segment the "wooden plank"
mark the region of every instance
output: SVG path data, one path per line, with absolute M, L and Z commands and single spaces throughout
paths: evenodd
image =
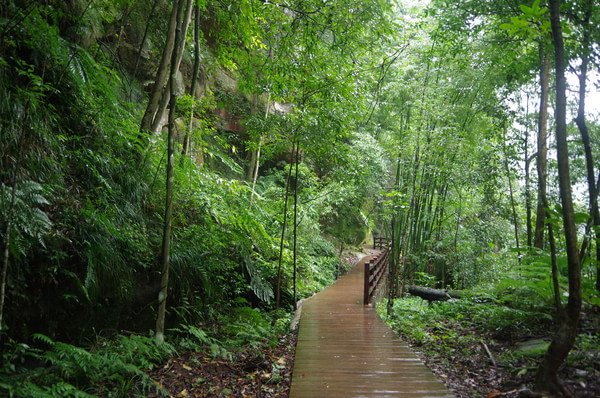
M 379 317 L 373 307 L 363 306 L 364 280 L 364 264 L 368 257 L 360 262 L 345 276 L 328 288 L 304 302 L 301 316 L 290 394 L 290 398 L 317 397 L 404 397 L 409 398 L 432 397 L 455 397 L 418 358 Z

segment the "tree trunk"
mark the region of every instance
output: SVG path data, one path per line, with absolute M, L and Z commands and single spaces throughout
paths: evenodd
M 200 51 L 199 18 L 200 8 L 197 2 L 194 7 L 195 13 L 194 36 L 194 63 L 192 81 L 190 90 L 190 94 L 192 101 L 189 124 L 184 137 L 182 149 L 182 162 L 189 150 L 190 142 L 190 138 L 193 128 L 194 112 L 194 108 L 198 83 L 198 76 L 200 69 L 200 65 L 201 61 L 200 56 Z
M 260 165 L 261 151 L 262 145 L 265 139 L 263 135 L 262 137 L 261 135 L 258 148 L 256 154 L 255 163 L 253 168 L 252 185 L 252 191 L 254 191 L 256 184 L 257 179 Z M 264 117 L 266 121 L 269 117 L 270 103 L 271 98 L 269 93 L 267 100 L 267 103 L 265 111 L 265 115 Z
M 556 248 L 554 235 L 553 228 L 554 228 L 552 223 L 547 223 L 548 231 L 548 238 L 550 247 L 551 257 L 551 264 L 553 288 L 555 307 L 557 315 L 556 319 L 558 320 L 562 315 L 563 309 L 561 301 L 559 281 L 558 278 L 559 273 L 558 269 L 556 253 Z
M 399 284 L 401 255 L 401 232 L 402 224 L 399 220 L 400 212 L 402 210 L 397 210 L 392 214 L 391 225 L 391 236 L 392 240 L 391 249 L 391 254 L 389 258 L 389 268 L 387 281 L 388 285 L 388 297 L 387 310 L 389 314 L 393 304 L 393 300 L 399 296 L 398 288 Z M 402 167 L 400 155 L 398 155 L 396 174 L 396 189 L 400 190 L 401 182 L 401 171 Z
M 248 173 L 248 180 L 252 181 L 251 197 L 250 204 L 252 204 L 252 199 L 254 195 L 260 164 L 261 153 L 262 145 L 264 142 L 264 136 L 261 135 L 259 141 L 259 145 L 256 151 L 252 151 L 250 166 Z M 267 103 L 264 117 L 266 121 L 269 115 L 270 101 L 270 93 L 267 99 Z
M 526 218 L 527 247 L 531 247 L 533 242 L 532 225 L 531 198 L 530 185 L 530 165 L 532 160 L 529 156 L 528 146 L 529 140 L 529 127 L 527 121 L 525 126 L 524 147 L 524 172 L 525 196 Z M 529 95 L 526 96 L 526 109 L 525 114 L 527 120 L 529 115 Z
M 460 298 L 464 295 L 459 291 L 453 291 L 443 290 L 420 286 L 412 285 L 408 287 L 408 292 L 413 295 L 420 297 L 430 302 L 433 301 L 444 301 L 453 298 Z
M 176 29 L 178 25 L 178 8 L 181 1 L 173 3 L 165 44 L 152 91 L 149 100 L 146 110 L 143 117 L 140 129 L 142 133 L 146 133 L 150 131 L 156 117 L 161 117 L 157 113 L 160 101 L 163 96 L 163 88 L 167 82 L 169 69 L 169 63 L 173 57 L 173 51 L 175 44 Z
M 589 63 L 590 51 L 590 28 L 591 6 L 589 0 L 586 5 L 586 13 L 582 22 L 583 32 L 581 43 L 582 48 L 581 65 L 579 76 L 579 103 L 577 116 L 575 120 L 581 135 L 585 154 L 588 185 L 590 215 L 594 226 L 600 226 L 600 212 L 598 208 L 597 187 L 595 181 L 594 161 L 590 141 L 589 132 L 585 117 L 585 99 L 587 84 L 587 75 Z M 596 228 L 596 243 L 595 247 L 596 251 L 596 261 L 600 261 L 600 244 L 598 244 L 600 237 L 600 231 Z M 597 268 L 598 272 L 596 283 L 596 289 L 600 292 L 600 268 Z
M 4 312 L 6 293 L 6 283 L 8 272 L 8 268 L 10 256 L 10 245 L 12 225 L 14 216 L 14 210 L 16 202 L 17 184 L 17 180 L 20 175 L 21 159 L 22 161 L 23 153 L 24 129 L 22 129 L 17 140 L 17 146 L 16 162 L 12 171 L 11 194 L 11 198 L 8 207 L 7 218 L 3 237 L 2 241 L 3 245 L 2 264 L 0 287 L 0 343 L 2 340 L 2 333 L 4 326 Z M 30 108 L 28 101 L 25 107 L 25 114 L 27 114 Z
M 298 204 L 298 183 L 299 175 L 298 171 L 299 157 L 299 146 L 297 142 L 296 147 L 295 162 L 295 170 L 294 193 L 294 215 L 293 238 L 293 299 L 295 304 L 297 298 L 297 226 Z
M 177 20 L 182 22 L 177 24 L 175 36 L 175 46 L 173 47 L 169 80 L 170 104 L 168 130 L 167 165 L 166 176 L 166 194 L 163 233 L 161 253 L 162 270 L 161 275 L 161 286 L 158 298 L 158 312 L 156 324 L 155 339 L 158 344 L 164 342 L 164 331 L 165 325 L 166 303 L 168 288 L 170 261 L 172 210 L 174 191 L 173 185 L 174 173 L 175 133 L 175 125 L 177 97 L 176 76 L 178 69 L 178 65 L 177 60 L 180 56 L 183 49 L 181 42 L 185 42 L 186 31 L 182 28 L 186 26 L 185 21 L 181 21 L 182 16 L 185 3 L 188 3 L 188 7 L 191 7 L 191 0 L 179 0 L 177 5 Z
M 174 61 L 175 71 L 178 71 L 186 42 L 185 38 L 191 17 L 192 9 L 192 0 L 184 0 L 182 7 L 185 5 L 185 14 L 182 14 L 173 21 L 173 13 L 172 11 L 165 47 L 151 96 L 146 111 L 142 120 L 142 124 L 141 128 L 142 132 L 149 132 L 153 134 L 157 133 L 161 124 L 161 119 L 169 103 L 171 96 L 170 89 L 167 85 L 167 72 L 174 69 L 171 63 Z M 180 29 L 184 35 L 183 40 L 177 42 L 175 31 L 171 39 L 171 27 L 175 30 Z M 175 57 L 170 57 L 169 54 L 175 54 Z M 165 51 L 170 50 L 170 52 Z
M 278 263 L 277 281 L 276 304 L 276 309 L 280 309 L 280 302 L 282 274 L 282 265 L 283 251 L 285 232 L 286 227 L 287 223 L 288 203 L 290 183 L 291 183 L 292 164 L 290 163 L 289 171 L 286 182 L 286 187 L 284 203 L 284 216 L 281 235 L 280 244 Z M 291 153 L 291 157 L 293 157 L 294 151 L 294 147 L 292 147 Z
M 508 160 L 508 156 L 506 148 L 506 135 L 503 131 L 503 144 L 504 160 L 504 164 L 507 175 L 509 190 L 510 200 L 513 218 L 513 223 L 515 239 L 515 242 L 517 250 L 520 250 L 518 227 L 518 220 L 513 190 L 512 185 L 512 181 L 510 169 Z M 520 263 L 520 251 L 518 251 L 518 257 Z
M 133 77 L 137 77 L 137 73 L 142 52 L 143 52 L 143 48 L 147 38 L 151 22 L 153 18 L 154 12 L 159 0 L 154 0 L 154 1 L 146 22 L 146 26 L 141 41 L 140 46 L 138 51 L 134 68 Z
M 158 106 L 155 113 L 153 122 L 150 130 L 151 134 L 156 135 L 162 127 L 161 121 L 169 103 L 170 99 L 170 89 L 166 85 L 163 91 L 162 89 L 162 95 Z M 192 0 L 187 0 L 187 11 L 184 18 L 182 30 L 187 36 L 187 31 L 191 17 L 192 5 Z M 176 70 L 178 71 L 181 62 L 186 41 L 184 36 L 184 40 L 178 44 L 179 48 L 175 48 L 175 52 L 179 54 L 175 60 Z
M 16 200 L 16 172 L 14 176 L 12 185 L 11 200 L 8 209 L 8 217 L 6 224 L 3 242 L 3 249 L 1 279 L 0 290 L 0 341 L 1 341 L 3 326 L 4 325 L 3 320 L 4 308 L 6 292 L 6 282 L 8 269 L 10 246 L 10 240 L 12 225 L 13 212 Z
M 556 86 L 556 110 L 555 114 L 558 168 L 560 194 L 563 210 L 562 214 L 568 263 L 569 296 L 566 309 L 560 317 L 558 329 L 538 370 L 536 378 L 536 388 L 543 390 L 548 390 L 553 393 L 561 392 L 569 395 L 568 391 L 559 379 L 558 370 L 565 360 L 575 341 L 582 302 L 581 281 L 581 266 L 579 254 L 572 198 L 569 164 L 567 137 L 566 112 L 566 96 L 565 55 L 561 23 L 560 19 L 559 0 L 550 0 L 551 22 L 555 56 Z
M 246 180 L 249 181 L 253 181 L 254 170 L 256 169 L 257 155 L 258 150 L 252 150 L 251 152 L 251 156 L 246 176 Z
M 538 193 L 534 239 L 533 247 L 543 249 L 544 245 L 544 235 L 546 211 L 545 212 L 546 192 L 547 168 L 547 126 L 548 114 L 550 67 L 550 54 L 544 50 L 544 46 L 542 42 L 539 46 L 540 66 L 540 81 L 541 93 L 538 123 L 538 144 L 537 163 L 538 185 Z

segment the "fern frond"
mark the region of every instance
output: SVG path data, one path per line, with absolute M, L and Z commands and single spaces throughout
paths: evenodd
M 37 341 L 40 341 L 52 347 L 55 343 L 52 339 L 42 334 L 37 333 L 32 335 L 33 339 Z
M 46 388 L 51 392 L 51 397 L 62 397 L 85 398 L 91 398 L 95 397 L 95 396 L 80 390 L 74 386 L 66 382 L 59 382 Z
M 7 220 L 11 217 L 15 239 L 10 243 L 18 245 L 14 254 L 24 254 L 25 247 L 21 246 L 19 242 L 23 238 L 23 234 L 37 240 L 43 246 L 43 241 L 41 237 L 49 230 L 52 224 L 47 214 L 38 207 L 50 204 L 43 194 L 44 189 L 41 184 L 34 181 L 27 180 L 18 183 L 15 187 L 15 191 L 14 206 L 8 206 L 12 199 L 12 192 L 13 188 L 2 184 L 0 186 L 0 202 L 4 204 L 0 209 L 0 220 Z
M 220 151 L 212 149 L 207 149 L 206 154 L 212 158 L 217 159 L 233 173 L 239 175 L 243 175 L 243 168 L 237 163 L 227 154 L 225 154 Z
M 76 50 L 71 50 L 71 57 L 68 66 L 71 73 L 76 83 L 80 86 L 84 86 L 87 82 L 88 79 L 81 61 L 79 57 L 81 52 Z M 85 53 L 85 51 L 82 52 Z
M 247 271 L 250 276 L 250 286 L 255 295 L 262 301 L 268 303 L 274 298 L 274 294 L 272 285 L 263 277 L 261 268 L 260 267 L 260 261 L 256 261 L 252 260 L 249 254 L 245 254 L 243 258 L 244 258 L 244 263 Z

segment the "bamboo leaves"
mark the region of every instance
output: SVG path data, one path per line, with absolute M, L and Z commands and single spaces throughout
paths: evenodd
M 17 184 L 14 189 L 14 203 L 11 207 L 12 188 L 0 184 L 0 217 L 4 226 L 8 219 L 12 219 L 14 232 L 33 238 L 43 245 L 44 236 L 50 229 L 52 225 L 48 215 L 41 209 L 50 204 L 46 198 L 47 194 L 41 184 L 33 181 L 24 181 Z M 20 250 L 15 250 L 12 255 L 23 255 L 24 253 Z M 9 213 L 12 207 L 12 214 Z

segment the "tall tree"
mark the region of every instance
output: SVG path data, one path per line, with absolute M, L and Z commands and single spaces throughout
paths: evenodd
M 175 44 L 177 23 L 178 3 L 176 0 L 173 4 L 169 20 L 167 34 L 165 38 L 165 43 L 161 58 L 148 104 L 141 123 L 141 131 L 146 133 L 150 131 L 156 117 L 162 117 L 162 115 L 157 116 L 160 101 L 163 96 L 163 91 L 168 80 L 169 76 L 169 63 L 172 58 L 173 50 Z
M 531 7 L 520 3 L 519 12 L 517 16 L 511 18 L 511 23 L 505 23 L 499 26 L 520 38 L 528 44 L 537 44 L 538 52 L 538 69 L 540 89 L 540 96 L 538 118 L 537 150 L 536 160 L 538 179 L 538 189 L 536 213 L 536 221 L 534 235 L 533 246 L 542 249 L 544 245 L 544 237 L 546 210 L 547 160 L 547 134 L 550 76 L 550 52 L 546 49 L 550 34 L 550 24 L 546 16 L 548 9 L 540 6 L 540 0 L 535 0 Z M 525 165 L 528 167 L 528 160 Z
M 592 54 L 592 45 L 591 41 L 592 33 L 592 26 L 591 22 L 593 7 L 593 1 L 587 0 L 581 4 L 582 10 L 582 15 L 574 21 L 580 27 L 581 33 L 581 37 L 579 41 L 581 63 L 578 76 L 579 80 L 579 92 L 577 116 L 576 115 L 575 122 L 580 132 L 582 143 L 584 148 L 589 198 L 589 209 L 592 223 L 595 228 L 596 243 L 595 247 L 597 267 L 596 289 L 600 292 L 600 212 L 598 206 L 598 187 L 596 183 L 596 179 L 594 165 L 594 161 L 590 139 L 589 129 L 586 120 L 586 98 L 588 74 L 588 69 L 590 65 Z M 582 245 L 581 252 L 581 258 L 585 253 L 585 249 L 588 241 L 586 232 L 586 239 Z
M 540 80 L 540 100 L 538 118 L 537 153 L 536 160 L 538 180 L 538 189 L 536 215 L 536 220 L 533 245 L 537 248 L 543 249 L 544 245 L 544 235 L 547 201 L 546 197 L 547 173 L 547 158 L 548 154 L 547 141 L 548 109 L 550 81 L 550 54 L 545 48 L 544 41 L 539 42 L 539 58 L 540 70 L 539 74 Z
M 190 95 L 192 99 L 189 122 L 184 138 L 182 148 L 182 162 L 184 156 L 186 156 L 189 150 L 192 131 L 194 123 L 194 109 L 196 102 L 196 93 L 198 86 L 198 75 L 200 71 L 201 62 L 200 53 L 200 7 L 198 1 L 200 0 L 195 0 L 194 9 L 194 62 L 192 80 L 190 88 Z
M 141 123 L 140 130 L 143 133 L 156 133 L 159 129 L 164 112 L 169 103 L 171 97 L 170 92 L 170 73 L 173 69 L 178 70 L 183 54 L 183 48 L 186 42 L 185 37 L 177 44 L 177 29 L 180 28 L 186 36 L 192 12 L 192 7 L 188 7 L 185 11 L 185 19 L 182 15 L 178 20 L 178 8 L 179 2 L 174 1 L 169 21 L 167 34 L 165 40 L 165 44 L 151 94 Z M 177 57 L 172 57 L 172 54 L 177 54 Z M 175 61 L 175 65 L 170 63 Z M 183 27 L 179 25 L 183 23 Z
M 282 117 L 288 126 L 265 135 L 262 131 L 254 137 L 257 147 L 266 148 L 276 146 L 287 148 L 292 141 L 301 155 L 310 157 L 324 170 L 336 168 L 345 155 L 342 149 L 350 133 L 363 118 L 368 98 L 367 84 L 362 83 L 369 78 L 381 58 L 371 56 L 370 50 L 386 40 L 391 31 L 389 3 L 372 0 L 360 2 L 335 0 L 326 4 L 319 0 L 287 2 L 283 4 L 265 3 L 248 9 L 251 16 L 254 9 L 261 9 L 265 18 L 256 18 L 262 30 L 257 36 L 251 48 L 263 57 L 256 57 L 250 67 L 240 71 L 247 80 L 245 86 L 257 90 L 265 90 L 270 103 L 276 102 L 291 104 L 293 109 Z M 248 171 L 248 180 L 256 178 L 259 158 L 257 151 Z M 297 178 L 290 189 L 303 188 Z M 301 205 L 301 192 L 297 192 L 298 198 L 295 208 Z M 294 242 L 298 239 L 297 233 L 293 233 Z M 270 119 L 268 106 L 265 115 Z M 298 256 L 294 249 L 294 260 Z
M 285 233 L 287 225 L 289 192 L 291 181 L 291 177 L 293 168 L 291 162 L 288 168 L 288 172 L 286 180 L 283 213 L 283 220 L 282 224 L 280 242 L 278 260 L 277 275 L 276 298 L 276 308 L 279 309 L 281 302 L 282 267 L 283 257 L 284 243 Z M 294 158 L 295 149 L 293 145 L 290 152 L 290 158 Z
M 171 49 L 171 60 L 170 65 L 169 88 L 170 103 L 168 127 L 168 139 L 166 177 L 166 185 L 164 222 L 161 252 L 161 261 L 162 265 L 161 282 L 158 300 L 158 310 L 155 333 L 155 338 L 158 343 L 164 342 L 164 335 L 166 308 L 166 303 L 168 291 L 170 260 L 172 217 L 174 190 L 173 182 L 174 184 L 175 128 L 177 97 L 176 75 L 178 71 L 178 60 L 181 56 L 183 50 L 190 13 L 188 12 L 192 6 L 192 0 L 180 0 L 172 6 L 177 8 L 174 45 Z M 186 14 L 186 21 L 182 18 Z
M 510 203 L 512 211 L 513 219 L 513 223 L 515 239 L 516 248 L 520 257 L 519 231 L 518 218 L 513 191 L 512 184 L 511 172 L 509 164 L 509 158 L 506 147 L 506 134 L 504 130 L 502 134 L 503 135 L 502 144 L 504 155 L 504 164 L 507 175 Z
M 560 195 L 562 206 L 562 215 L 568 263 L 569 297 L 565 310 L 559 314 L 557 330 L 538 370 L 536 377 L 536 388 L 556 393 L 571 395 L 558 376 L 558 371 L 574 344 L 576 336 L 582 301 L 581 274 L 581 263 L 579 255 L 570 177 L 568 145 L 567 140 L 566 104 L 565 50 L 561 23 L 560 0 L 549 0 L 555 63 L 556 108 L 555 112 L 558 170 Z

